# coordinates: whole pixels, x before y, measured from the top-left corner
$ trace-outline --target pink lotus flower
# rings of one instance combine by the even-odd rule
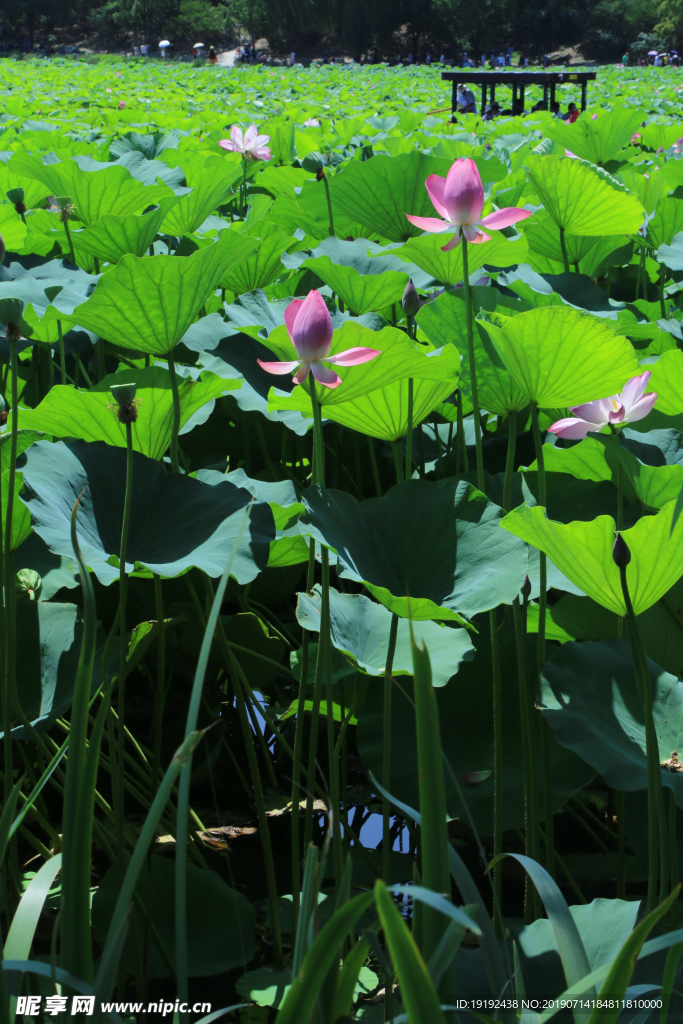
[[[316,290],[311,290],[305,300],[294,299],[284,313],[288,333],[299,357],[292,361],[258,362],[263,369],[270,373],[281,375],[297,370],[292,379],[299,385],[308,377],[309,369],[316,381],[330,388],[335,388],[342,383],[341,378],[331,369],[323,365],[323,361],[344,366],[358,365],[377,357],[381,352],[369,348],[355,347],[333,356],[328,355],[333,335],[333,328],[330,314],[320,293]]]
[[[106,88],[106,90],[105,90],[107,94],[111,94],[112,93],[112,89],[110,88]]]
[[[243,135],[241,128],[236,125],[232,126],[230,132],[230,140],[220,140],[218,144],[225,149],[242,155],[244,159],[259,160],[269,160],[271,156],[270,149],[266,146],[271,136],[259,135],[256,126],[252,124]]]
[[[549,431],[557,436],[569,439],[583,439],[591,432],[598,432],[609,425],[623,427],[628,423],[643,419],[653,408],[657,399],[657,393],[644,393],[651,375],[650,370],[644,373],[629,380],[620,394],[586,403],[570,409],[576,416],[559,420],[550,427]]]
[[[118,105],[118,109],[120,109],[121,110],[126,108],[126,103],[122,100],[121,100]]]
[[[473,159],[457,158],[444,179],[432,173],[426,180],[425,185],[433,205],[443,219],[405,215],[411,223],[429,233],[440,233],[444,231],[454,231],[454,237],[441,249],[448,252],[459,245],[461,234],[472,244],[487,242],[492,237],[481,230],[482,226],[497,230],[511,225],[530,216],[530,211],[516,208],[505,208],[494,212],[481,219],[484,202],[483,188],[479,172]]]
[[[316,118],[310,118],[303,122],[303,127],[319,127],[321,122]]]
[[[121,72],[119,71],[116,72],[116,77],[119,78],[121,77]]]

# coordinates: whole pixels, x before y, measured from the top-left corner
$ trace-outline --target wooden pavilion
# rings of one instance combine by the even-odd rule
[[[549,106],[555,102],[556,85],[573,84],[581,87],[581,110],[585,111],[587,103],[587,82],[596,79],[596,71],[571,71],[558,72],[499,69],[487,71],[472,68],[441,73],[442,80],[452,81],[452,114],[456,114],[457,85],[481,86],[481,114],[485,112],[487,104],[487,90],[490,104],[494,102],[497,86],[509,86],[512,90],[512,100],[511,107],[513,111],[523,110],[525,87],[529,85],[540,85],[543,90],[543,100]]]

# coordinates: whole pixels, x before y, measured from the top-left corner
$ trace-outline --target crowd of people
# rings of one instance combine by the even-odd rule
[[[533,112],[550,109],[552,116],[572,124],[579,118],[579,111],[575,103],[569,103],[566,111],[562,113],[560,103],[555,100],[549,107],[545,101],[541,100],[532,107],[530,112]],[[466,84],[459,84],[456,97],[456,113],[479,113],[475,94]],[[487,105],[483,114],[484,121],[490,121],[499,116],[522,116],[527,113],[519,103],[510,108],[501,109],[500,103],[494,100]]]
[[[668,51],[659,52],[655,50],[649,51],[647,55],[637,57],[636,66],[678,67],[680,64],[680,58],[677,50],[672,49]],[[628,52],[622,56],[622,65],[627,66],[633,63]]]

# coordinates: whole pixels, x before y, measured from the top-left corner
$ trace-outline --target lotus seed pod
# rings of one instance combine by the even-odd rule
[[[135,397],[137,385],[134,382],[129,384],[120,384],[111,386],[110,391],[117,404],[116,414],[119,422],[123,424],[133,423],[137,421],[138,412]]]
[[[420,309],[420,300],[415,286],[410,277],[401,301],[403,312],[409,317],[414,317]]]
[[[43,586],[42,578],[36,570],[27,569],[23,569],[16,574],[15,581],[16,596],[18,600],[39,600]]]
[[[631,560],[631,552],[626,542],[621,534],[617,534],[613,547],[612,556],[615,563],[619,569],[625,569]]]

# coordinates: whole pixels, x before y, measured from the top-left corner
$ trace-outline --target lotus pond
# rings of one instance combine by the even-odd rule
[[[73,1015],[74,1000],[94,998],[94,1019],[269,1022],[284,1024],[594,1021],[683,1020],[679,899],[683,837],[683,475],[683,162],[676,70],[604,69],[589,93],[590,108],[571,126],[542,112],[487,123],[470,114],[451,124],[448,92],[435,69],[337,68],[283,70],[4,60],[0,65],[1,382],[0,706],[3,802],[0,817],[0,1020],[35,1013]]]

